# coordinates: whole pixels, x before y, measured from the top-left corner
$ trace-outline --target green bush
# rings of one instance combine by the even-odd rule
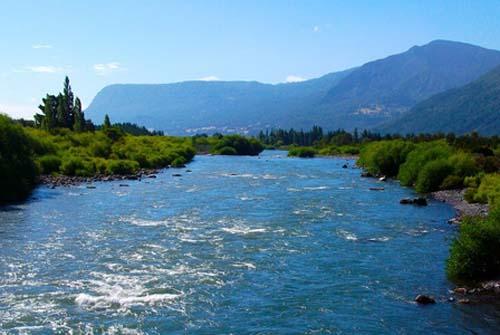
[[[233,150],[225,149],[228,147],[233,148],[237,155],[248,155],[253,156],[257,155],[264,150],[263,146],[257,139],[253,138],[248,138],[238,135],[228,135],[227,136],[217,137],[213,136],[211,140],[215,142],[214,147],[213,145],[212,153],[216,154],[227,155],[233,155]]]
[[[313,148],[309,147],[298,147],[294,148],[291,148],[288,152],[288,156],[293,157],[307,158],[311,158],[315,157],[316,153],[316,152]]]
[[[500,205],[500,174],[499,173],[495,174],[490,174],[484,175],[478,188],[474,196],[474,201],[482,203],[489,203],[490,208],[499,207]]]
[[[236,155],[238,154],[235,148],[229,146],[225,146],[215,151],[216,154],[223,155]]]
[[[69,157],[65,157],[62,161],[60,169],[61,173],[65,175],[72,176],[81,176],[86,177],[94,175],[95,171],[95,167],[93,162],[86,161],[79,157],[75,157],[71,156]]]
[[[117,175],[126,175],[135,173],[139,168],[139,164],[137,162],[129,160],[109,160],[108,163],[107,169],[107,173]]]
[[[186,163],[186,159],[183,157],[176,157],[171,164],[172,167],[176,168],[180,168],[184,167]]]
[[[459,189],[463,188],[463,182],[464,178],[459,176],[453,175],[448,175],[443,181],[440,186],[439,188],[442,190]]]
[[[452,149],[448,144],[443,141],[431,141],[433,142],[420,143],[414,147],[414,150],[407,155],[406,161],[402,164],[398,173],[398,178],[403,186],[412,186],[416,183],[420,173],[423,168],[428,162],[439,159],[447,159],[452,153]]]
[[[422,193],[437,191],[445,178],[453,172],[453,168],[447,160],[442,159],[429,162],[423,167],[418,176],[415,186],[416,191]]]
[[[450,278],[454,280],[464,280],[471,281],[493,279],[500,275],[500,234],[500,209],[498,208],[490,213],[489,217],[485,219],[468,217],[461,223],[458,236],[451,245],[450,256],[447,262],[447,273]]]
[[[449,157],[448,161],[453,167],[453,174],[457,176],[463,177],[472,176],[476,175],[478,172],[478,168],[474,159],[471,154],[460,152]]]
[[[62,163],[61,159],[57,156],[53,155],[47,155],[39,158],[38,160],[39,166],[40,164],[41,173],[46,175],[59,172],[60,171],[60,167]]]
[[[34,160],[34,156],[32,146],[32,139],[24,132],[22,128],[6,116],[0,114],[0,203],[20,200],[28,196],[35,183],[38,173],[37,165]]]
[[[414,149],[415,145],[411,142],[400,140],[392,140],[388,141],[372,142],[362,148],[360,152],[360,157],[357,163],[369,172],[375,175],[384,175],[390,177],[397,176],[400,166],[400,165],[404,163],[408,154]]]

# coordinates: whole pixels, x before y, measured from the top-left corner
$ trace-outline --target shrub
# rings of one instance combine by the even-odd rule
[[[357,163],[371,173],[377,175],[385,175],[389,177],[396,176],[398,173],[400,165],[404,163],[409,153],[414,149],[415,145],[409,142],[401,140],[394,140],[390,141],[383,141],[370,143],[360,150],[360,158]]]
[[[37,166],[34,160],[30,137],[28,137],[22,128],[6,116],[0,114],[0,203],[4,202],[21,200],[27,196],[35,183],[38,172]]]
[[[41,171],[39,171],[43,174],[50,174],[59,172],[61,164],[61,160],[58,156],[52,155],[47,155],[39,158],[38,161]]]
[[[413,186],[417,181],[419,174],[423,168],[428,162],[439,159],[447,159],[452,153],[451,147],[443,141],[432,141],[434,142],[421,143],[416,146],[413,151],[408,154],[405,162],[401,166],[398,174],[398,178],[403,186]]]
[[[418,175],[417,181],[415,185],[416,192],[424,193],[436,191],[438,190],[440,185],[447,176],[453,172],[453,167],[449,164],[447,160],[442,159],[429,162],[424,166]]]
[[[215,151],[217,154],[222,155],[236,155],[238,154],[235,148],[229,146],[225,146]]]
[[[439,188],[442,190],[459,189],[463,187],[463,177],[458,176],[454,175],[449,175],[444,179]]]
[[[131,174],[135,173],[138,169],[139,168],[139,164],[137,162],[129,160],[109,160],[108,163],[107,169],[107,173],[111,174],[120,175],[124,175]]]
[[[474,201],[482,203],[488,203],[491,209],[495,207],[500,206],[500,174],[486,174],[481,180],[481,182],[474,196]]]
[[[307,158],[311,158],[315,157],[316,153],[316,152],[313,148],[309,147],[299,147],[295,148],[291,148],[288,152],[288,156],[293,157]]]
[[[180,168],[184,167],[186,163],[186,159],[183,157],[177,157],[172,161],[171,166],[175,168]]]
[[[253,156],[258,154],[263,151],[264,147],[259,141],[254,138],[246,138],[242,136],[238,135],[228,135],[221,137],[212,137],[216,142],[212,150],[213,153],[218,154],[228,154],[233,155],[232,150],[224,149],[227,147],[233,148],[237,155],[248,155]]]
[[[62,174],[70,176],[92,176],[95,172],[95,168],[93,163],[86,161],[80,157],[74,157],[70,156],[64,158],[61,164],[60,170]]]
[[[466,153],[461,152],[453,155],[448,159],[449,163],[453,166],[453,171],[454,175],[462,177],[472,176],[478,173],[478,168],[474,159],[471,155]]]
[[[450,278],[454,280],[482,280],[496,278],[500,273],[500,239],[500,209],[498,208],[491,212],[488,218],[484,219],[471,217],[467,218],[461,223],[458,235],[451,245],[450,256],[447,262],[447,273]]]

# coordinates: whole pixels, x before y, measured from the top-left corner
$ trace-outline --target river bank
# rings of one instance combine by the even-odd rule
[[[477,216],[486,217],[488,214],[488,204],[474,203],[470,203],[465,200],[464,196],[466,189],[462,189],[458,190],[447,190],[437,191],[430,194],[435,199],[449,204],[453,206],[457,213],[456,217],[449,222],[451,223],[458,223],[463,217],[468,216]]]

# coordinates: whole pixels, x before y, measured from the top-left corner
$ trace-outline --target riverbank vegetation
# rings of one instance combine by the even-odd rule
[[[249,138],[238,135],[227,135],[215,134],[211,136],[203,134],[201,135],[196,135],[192,137],[192,142],[198,153],[208,153],[218,155],[242,155],[255,156],[261,153],[264,149],[264,147],[260,141],[254,138]]]
[[[32,142],[31,138],[25,133],[20,125],[16,124],[6,116],[0,115],[0,203],[15,201],[21,200],[27,196],[36,182],[38,171],[33,155]]]

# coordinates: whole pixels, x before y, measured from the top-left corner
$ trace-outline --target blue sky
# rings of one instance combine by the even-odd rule
[[[434,39],[446,39],[466,42],[494,49],[500,49],[500,0],[462,1],[382,1],[277,1],[187,1],[146,1],[110,0],[104,1],[2,0],[0,26],[2,46],[0,54],[0,111],[16,117],[31,117],[44,94],[59,92],[66,73],[70,77],[74,90],[86,107],[100,89],[109,84],[118,83],[165,83],[195,79],[250,80],[273,83],[313,78],[331,72],[341,70],[406,50],[412,46],[425,44]]]

